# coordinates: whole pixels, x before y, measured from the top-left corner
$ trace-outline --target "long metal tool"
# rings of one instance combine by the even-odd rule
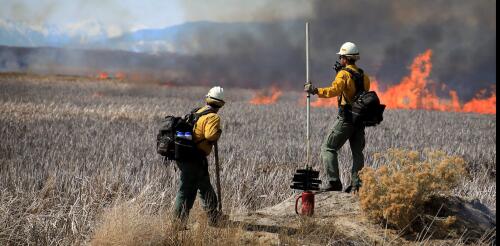
[[[218,204],[218,208],[219,212],[222,212],[222,197],[221,193],[220,176],[219,158],[218,151],[218,146],[217,142],[215,142],[214,147],[215,166],[216,170],[216,184],[217,192]]]
[[[307,127],[306,134],[306,169],[310,167],[310,156],[311,152],[310,147],[310,93],[307,93],[307,97],[306,102],[307,100],[306,113],[306,129]],[[309,69],[309,24],[310,23],[306,22],[306,28],[305,32],[306,40],[305,39],[306,47],[306,82],[310,84]]]
[[[317,178],[319,178],[319,172],[312,169],[311,162],[310,133],[310,93],[307,93],[306,122],[306,165],[305,169],[298,169],[294,175],[290,188],[298,190],[303,190],[302,194],[297,198],[295,205],[295,211],[298,215],[297,204],[298,206],[298,200],[302,197],[302,215],[309,216],[313,216],[314,212],[314,191],[320,191],[319,185],[323,182]],[[309,73],[309,24],[310,23],[306,22],[306,28],[305,32],[306,40],[306,83],[311,83]]]

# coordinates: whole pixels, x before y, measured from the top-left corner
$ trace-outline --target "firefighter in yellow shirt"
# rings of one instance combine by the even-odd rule
[[[174,213],[175,217],[179,219],[183,227],[184,226],[195,200],[198,190],[202,202],[202,206],[207,213],[209,218],[209,223],[215,225],[222,217],[217,208],[218,203],[216,194],[210,182],[207,157],[210,153],[213,145],[219,138],[221,134],[220,122],[220,118],[217,112],[225,103],[223,99],[224,95],[223,88],[217,86],[210,89],[205,99],[206,105],[198,110],[197,113],[201,113],[208,110],[208,113],[202,114],[195,124],[193,130],[193,140],[197,147],[193,156],[189,161],[177,161],[177,165],[180,170],[180,184],[175,203]]]
[[[338,152],[348,139],[349,141],[353,158],[353,162],[351,174],[351,184],[346,190],[346,192],[357,191],[361,185],[358,173],[364,165],[364,159],[363,150],[365,146],[365,133],[363,125],[354,125],[352,122],[352,114],[350,110],[351,104],[356,92],[355,80],[359,80],[358,83],[363,85],[365,90],[369,91],[370,85],[370,81],[368,76],[364,74],[363,70],[357,67],[355,63],[360,58],[358,49],[354,43],[350,42],[346,42],[341,47],[338,53],[340,62],[335,68],[338,72],[330,87],[320,88],[316,88],[310,83],[305,83],[304,91],[322,98],[338,97],[339,112],[335,123],[330,133],[325,139],[321,149],[321,158],[326,170],[328,179],[326,185],[322,190],[327,191],[343,191],[342,183],[340,180],[338,164]]]

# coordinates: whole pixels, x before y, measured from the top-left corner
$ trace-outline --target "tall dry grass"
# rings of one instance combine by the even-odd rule
[[[340,233],[333,221],[316,221],[310,218],[300,218],[298,227],[291,232],[289,228],[277,228],[273,232],[259,231],[248,224],[229,221],[218,227],[211,227],[207,225],[207,217],[200,205],[196,204],[189,219],[189,226],[185,228],[181,226],[167,214],[162,212],[149,210],[147,205],[142,203],[147,201],[119,201],[112,206],[104,210],[103,214],[99,219],[90,243],[95,246],[134,245],[195,245],[298,245],[308,244],[323,245],[332,245],[358,244],[368,245],[369,243],[356,238],[347,237]]]
[[[60,245],[83,244],[90,241],[104,213],[116,204],[117,200],[127,201],[143,197],[144,201],[139,206],[155,215],[170,212],[177,187],[178,174],[172,165],[166,167],[155,151],[155,137],[158,121],[167,114],[182,115],[200,104],[209,87],[164,87],[152,85],[128,84],[56,77],[13,76],[0,76],[0,244],[53,244]],[[287,92],[276,105],[254,106],[247,104],[254,92],[248,90],[227,88],[227,104],[221,111],[223,134],[219,144],[222,170],[221,175],[225,211],[232,212],[252,210],[276,204],[294,194],[288,187],[295,169],[305,164],[305,107],[298,105],[298,99],[303,93]],[[496,116],[420,111],[390,110],[385,113],[385,120],[380,126],[366,129],[367,144],[365,152],[367,166],[378,168],[382,162],[373,158],[373,154],[392,148],[406,148],[412,150],[421,150],[425,148],[442,149],[447,155],[463,156],[470,178],[459,183],[451,192],[462,197],[476,199],[493,208],[496,204]],[[313,165],[325,179],[319,156],[320,146],[336,116],[335,109],[313,108],[311,117],[312,135]],[[350,183],[351,154],[347,146],[340,150],[340,166],[342,182]],[[214,169],[212,164],[210,171],[213,178]]]
[[[207,225],[207,217],[200,213],[200,206],[194,208],[193,214],[191,220],[195,221],[194,226],[190,226],[187,230],[178,226],[177,221],[171,219],[170,215],[163,212],[155,212],[147,209],[149,206],[133,201],[128,201],[119,203],[104,211],[103,215],[100,219],[91,240],[90,245],[114,245],[118,246],[120,245],[129,246],[140,245],[240,245],[242,240],[247,240],[243,238],[244,232],[241,227],[233,227],[225,226],[224,229],[212,228]]]
[[[91,244],[94,245],[162,245],[166,244],[167,238],[167,234],[169,229],[167,225],[161,218],[161,216],[156,216],[152,215],[142,207],[136,204],[124,203],[111,208],[104,212],[101,224],[97,226]]]

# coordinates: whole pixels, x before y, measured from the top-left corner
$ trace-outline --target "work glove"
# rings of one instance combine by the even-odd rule
[[[307,82],[304,86],[304,91],[310,94],[313,94],[314,95],[318,93],[318,89],[311,84],[313,83]]]

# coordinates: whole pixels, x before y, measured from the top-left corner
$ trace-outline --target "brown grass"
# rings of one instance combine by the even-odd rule
[[[166,167],[154,150],[155,136],[160,118],[168,114],[182,115],[202,103],[202,99],[209,87],[165,87],[74,78],[35,76],[0,76],[0,245],[81,245],[91,241],[106,216],[119,201],[141,200],[139,210],[152,216],[169,217],[165,214],[172,207],[178,183],[178,174],[172,166]],[[257,106],[247,104],[254,94],[251,90],[227,88],[227,103],[220,112],[223,126],[223,134],[219,144],[224,207],[227,214],[236,211],[251,211],[276,204],[295,194],[289,187],[295,169],[305,164],[305,108],[297,105],[297,101],[304,93],[286,92],[275,105]],[[441,149],[449,155],[463,157],[472,178],[458,184],[451,192],[455,195],[469,199],[478,199],[489,207],[496,206],[496,116],[425,111],[390,110],[383,114],[385,119],[380,126],[366,129],[367,144],[365,150],[366,164],[374,169],[385,163],[372,157],[374,153],[397,147],[419,150],[427,147]],[[311,147],[313,168],[320,171],[323,181],[325,173],[319,157],[321,144],[336,116],[335,108],[313,108],[311,116]],[[348,144],[340,150],[339,159],[341,180],[345,184],[350,182],[351,156]],[[213,157],[209,157],[211,177],[214,177]],[[200,219],[193,214],[191,223]],[[103,96],[94,97],[97,92]]]
[[[161,216],[155,216],[148,213],[136,204],[124,203],[107,210],[102,219],[102,223],[98,226],[90,245],[122,245],[126,246],[137,245],[164,245],[167,238],[167,225],[161,218]]]
[[[210,227],[207,223],[207,218],[198,203],[193,209],[187,229],[179,226],[178,221],[175,220],[167,213],[148,211],[145,205],[134,201],[128,201],[117,204],[104,212],[91,241],[91,245],[124,245],[128,246],[139,245],[228,245],[257,244],[256,238],[246,236],[244,231],[241,226],[228,224],[223,224],[217,227]]]
[[[465,163],[462,158],[455,156],[450,156],[441,151],[425,151],[422,155],[416,151],[410,151],[398,149],[389,149],[386,153],[378,154],[378,158],[382,158],[385,164],[376,170],[366,166],[361,172],[360,176],[363,182],[362,186],[359,193],[360,199],[360,205],[367,217],[373,220],[386,223],[400,229],[408,226],[417,216],[422,215],[423,205],[428,198],[437,194],[448,193],[459,184],[460,179],[465,175]],[[442,222],[444,227],[454,222],[454,218],[450,217]]]
[[[148,211],[146,204],[134,201],[128,201],[119,203],[106,210],[100,218],[90,243],[95,246],[102,245],[106,246],[119,245],[131,246],[138,245],[263,245],[302,245],[312,243],[323,245],[334,243],[338,244],[359,242],[359,240],[349,238],[340,233],[332,221],[319,221],[306,217],[298,218],[299,228],[291,232],[289,228],[280,229],[274,233],[256,230],[248,230],[244,228],[246,224],[234,223],[227,223],[217,227],[208,226],[206,216],[199,203],[195,203],[186,231],[178,226],[177,222],[167,213]]]

